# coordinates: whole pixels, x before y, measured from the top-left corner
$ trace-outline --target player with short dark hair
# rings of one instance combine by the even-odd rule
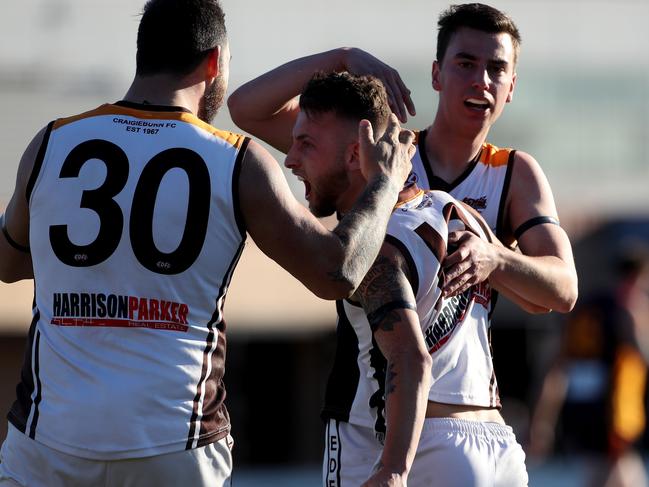
[[[412,134],[399,128],[395,116],[389,120],[383,137],[375,141],[368,121],[357,124],[360,139],[359,164],[367,179],[346,217],[330,232],[293,197],[277,162],[260,145],[242,135],[220,130],[209,124],[226,91],[230,56],[222,10],[217,0],[150,0],[144,7],[138,35],[138,71],[124,99],[75,116],[56,119],[34,137],[20,161],[15,191],[1,220],[0,279],[7,282],[34,277],[35,293],[32,321],[16,399],[8,415],[8,434],[0,452],[0,485],[59,486],[88,485],[229,486],[232,467],[230,424],[223,381],[226,349],[225,297],[248,233],[260,249],[322,298],[341,298],[354,292],[379,250],[392,207],[411,167]]]
[[[491,244],[475,237],[469,232],[456,232],[449,238],[457,248],[445,262],[446,275],[445,292],[451,295],[464,292],[469,287],[487,278],[507,297],[529,312],[543,313],[555,310],[564,313],[572,310],[577,298],[577,277],[569,238],[560,225],[551,188],[538,162],[529,154],[519,150],[497,147],[487,141],[489,131],[512,99],[517,78],[516,67],[520,46],[520,33],[510,16],[485,4],[472,3],[452,6],[440,15],[436,59],[432,64],[432,87],[440,96],[434,123],[417,134],[417,152],[412,162],[420,187],[445,191],[479,211],[503,245]],[[238,126],[264,140],[282,152],[288,151],[291,145],[290,133],[299,112],[298,95],[311,75],[318,71],[332,72],[345,71],[360,75],[371,74],[380,79],[386,88],[392,110],[405,122],[408,113],[415,114],[409,91],[397,71],[368,53],[356,48],[340,48],[291,61],[262,75],[238,88],[228,100],[231,116]]]
[[[215,46],[227,43],[227,35],[224,12],[218,2],[206,2],[202,0],[188,0],[181,2],[174,0],[159,1],[148,1],[143,8],[144,13],[138,27],[136,61],[136,73],[139,77],[164,73],[186,75],[195,69],[202,61],[208,51],[212,50]]]
[[[299,108],[310,116],[330,112],[342,118],[359,119],[365,119],[370,121],[377,132],[383,132],[387,124],[391,113],[388,106],[384,101],[385,95],[385,89],[378,79],[371,77],[365,77],[353,76],[346,72],[329,74],[323,73],[318,73],[311,78],[300,97]]]
[[[520,50],[521,38],[518,28],[511,18],[499,10],[488,5],[477,3],[452,5],[440,15],[438,22],[437,48],[436,53],[437,61],[442,63],[453,36],[460,28],[469,28],[487,33],[498,34],[504,33],[510,36],[514,52],[513,63],[517,63]]]
[[[387,236],[381,252],[353,297],[338,301],[337,352],[328,383],[323,414],[327,429],[323,474],[323,484],[327,486],[428,485],[526,485],[527,479],[523,451],[498,411],[500,404],[490,351],[489,322],[492,294],[488,282],[473,286],[457,297],[444,297],[441,285],[445,276],[441,265],[448,252],[448,233],[453,230],[471,231],[477,238],[488,239],[491,235],[483,219],[445,192],[422,192],[413,181],[407,182],[388,225]],[[354,126],[371,112],[379,113],[375,126],[384,126],[388,116],[386,91],[376,79],[340,73],[317,75],[307,84],[300,99],[301,110],[293,130],[293,143],[284,164],[304,183],[309,206],[316,215],[345,214],[364,182],[358,167],[358,141]]]
[[[350,120],[369,120],[378,133],[384,130],[390,118],[390,112],[387,104],[383,104],[380,95],[384,90],[380,82],[373,78],[365,77],[361,78],[352,76],[347,73],[336,73],[329,75],[316,75],[308,84],[300,99],[301,112],[307,116],[302,119],[312,121],[332,118]],[[310,137],[298,136],[286,158],[286,166],[290,168],[294,152],[301,149],[321,159],[325,155],[323,164],[314,164],[309,170],[325,172],[327,184],[322,186],[311,183],[308,176],[302,179],[305,185],[305,195],[312,213],[318,217],[328,216],[334,212],[335,208],[332,204],[340,195],[344,195],[347,188],[345,169],[342,165],[334,167],[326,163],[327,158],[341,159],[344,155],[333,152],[339,145],[332,131],[324,130],[323,135],[331,135],[330,139],[322,140],[311,150],[313,143]],[[345,136],[345,127],[341,126],[339,136]]]

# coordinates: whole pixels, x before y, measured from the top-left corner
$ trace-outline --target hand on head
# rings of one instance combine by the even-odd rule
[[[344,69],[355,75],[370,75],[379,79],[385,87],[390,108],[402,123],[406,123],[408,113],[412,116],[416,115],[415,107],[410,95],[411,91],[406,86],[396,70],[365,51],[357,48],[345,49]]]
[[[359,145],[361,172],[368,181],[379,174],[383,174],[399,185],[403,185],[412,169],[411,159],[415,153],[414,134],[411,130],[402,129],[396,116],[392,114],[388,122],[388,126],[382,136],[375,140],[372,124],[367,120],[362,120],[359,124]]]

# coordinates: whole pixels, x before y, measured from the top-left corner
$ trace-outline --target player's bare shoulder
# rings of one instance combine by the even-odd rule
[[[506,207],[505,220],[512,234],[520,225],[533,218],[543,216],[558,218],[555,202],[550,184],[539,162],[531,155],[523,151],[516,151],[511,177],[511,182]]]
[[[522,197],[527,194],[529,200],[538,194],[541,196],[548,196],[552,197],[550,185],[540,163],[531,154],[521,151],[516,151],[514,158],[514,166],[512,170],[512,178],[513,182],[512,187],[513,194],[517,194]],[[546,191],[551,194],[545,195]]]

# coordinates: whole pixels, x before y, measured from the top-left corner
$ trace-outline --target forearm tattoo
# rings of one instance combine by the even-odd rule
[[[378,177],[369,183],[350,212],[343,217],[337,227],[333,230],[338,236],[342,245],[345,249],[346,257],[340,268],[329,273],[330,277],[335,280],[349,280],[356,283],[360,282],[376,255],[384,238],[388,220],[395,201],[395,193],[390,187],[392,182],[386,177]]]

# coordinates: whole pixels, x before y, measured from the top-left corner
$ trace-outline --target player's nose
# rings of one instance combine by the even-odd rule
[[[486,90],[490,87],[491,79],[488,71],[485,67],[480,69],[476,69],[474,73],[473,80],[473,86],[482,90]]]
[[[286,155],[286,157],[284,163],[285,167],[292,169],[298,168],[300,165],[299,159],[293,147],[291,147]]]

